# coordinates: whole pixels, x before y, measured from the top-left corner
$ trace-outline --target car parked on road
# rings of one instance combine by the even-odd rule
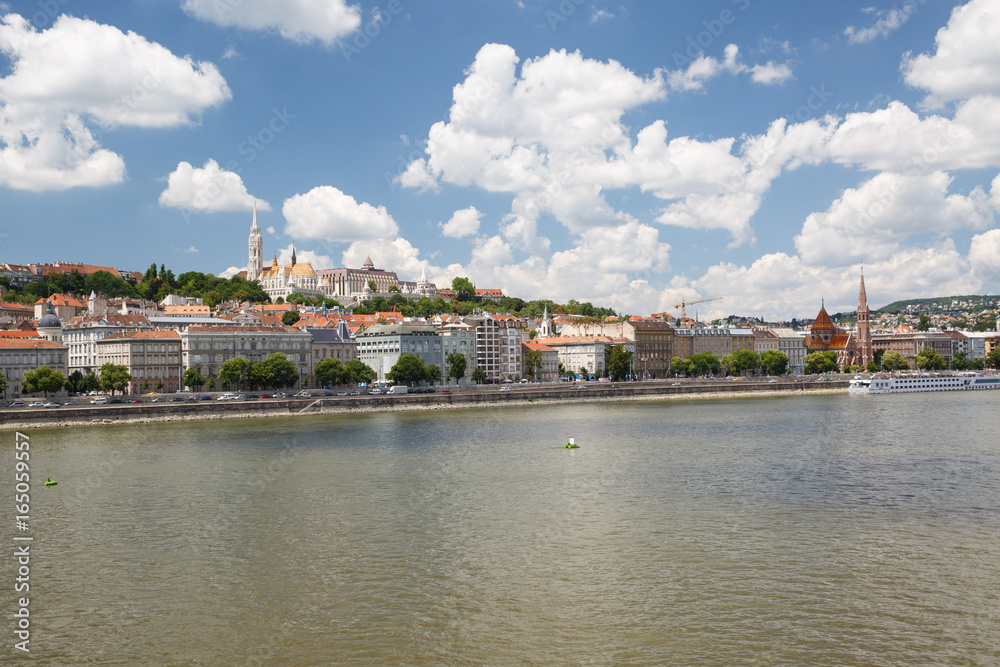
[[[382,393],[381,389],[377,388],[374,388],[368,391],[368,395],[381,395]]]
[[[311,393],[303,390],[295,394],[294,393],[294,397],[302,398],[306,398],[313,397]]]
[[[348,392],[344,391],[340,391],[336,393],[336,396],[347,396],[348,394]]]
[[[62,405],[68,406],[72,406],[79,405],[79,402],[76,400],[70,400],[66,402]]]
[[[105,397],[99,397],[91,400],[91,404],[96,405],[100,405],[107,404],[109,400]]]
[[[349,395],[352,396],[358,396],[361,394],[360,390],[353,390],[355,391],[351,391]]]
[[[141,398],[136,398],[128,401],[128,403],[133,404],[140,404],[144,403],[143,399]]]
[[[278,392],[274,394],[273,395],[274,398],[286,398],[288,397],[287,393],[283,392]]]
[[[13,401],[7,405],[8,408],[23,407],[25,406],[24,402],[20,401]]]
[[[195,396],[190,396],[185,399],[182,399],[186,402],[197,402],[199,399]]]
[[[504,392],[509,392],[510,390],[510,386],[508,385],[504,385],[500,387],[499,391]]]
[[[177,396],[170,398],[170,402],[183,402],[185,399],[181,397]]]
[[[40,401],[36,401],[29,404],[28,407],[42,407],[44,406],[44,402]]]
[[[107,402],[110,404],[122,404],[123,400],[119,398],[112,398]]]
[[[60,407],[61,405],[59,402],[51,401],[45,403],[43,407],[47,408],[51,408]]]

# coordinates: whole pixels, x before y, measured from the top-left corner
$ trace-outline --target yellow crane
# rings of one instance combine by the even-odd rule
[[[681,320],[686,319],[686,311],[685,309],[686,305],[692,305],[700,303],[723,299],[725,297],[715,297],[703,299],[687,302],[683,296],[681,304],[675,304],[674,308],[681,308]]]

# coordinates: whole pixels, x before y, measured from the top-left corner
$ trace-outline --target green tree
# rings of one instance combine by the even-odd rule
[[[149,389],[149,384],[148,380],[144,380],[141,386],[142,392],[144,393],[148,393]]]
[[[427,373],[423,361],[417,356],[411,353],[407,353],[400,356],[396,363],[391,368],[387,376],[394,384],[407,385],[414,384],[427,379]]]
[[[319,384],[324,387],[347,384],[349,380],[349,372],[339,359],[328,357],[320,361],[314,368],[314,376]]]
[[[883,369],[891,371],[896,370],[905,370],[909,369],[909,365],[906,359],[902,354],[895,350],[886,350],[881,359]]]
[[[968,369],[969,363],[965,352],[960,351],[954,354],[951,365],[951,369],[960,371]]]
[[[5,374],[2,372],[0,372],[0,394],[2,394],[6,391],[7,385],[7,380]]]
[[[426,376],[426,380],[432,385],[441,379],[441,369],[438,365],[434,364],[429,364],[425,366]]]
[[[691,374],[700,376],[709,375],[719,375],[722,371],[722,366],[719,357],[714,353],[710,351],[698,353],[692,355],[687,358],[690,365]]]
[[[524,355],[523,368],[525,377],[530,380],[537,381],[542,368],[542,355],[540,351],[536,350],[528,350]]]
[[[752,350],[743,349],[745,350],[738,350],[732,353],[732,364],[734,375],[740,375],[748,371],[755,371],[760,365],[758,354]]]
[[[292,326],[300,320],[301,318],[300,314],[296,311],[289,310],[285,312],[282,316],[282,321],[284,325],[288,326]]]
[[[76,391],[83,393],[87,393],[93,391],[97,391],[99,388],[99,381],[96,375],[92,371],[82,377],[80,381],[77,384]]]
[[[292,362],[282,353],[277,352],[271,354],[268,358],[253,365],[251,372],[251,379],[257,386],[276,388],[284,388],[293,386],[299,377],[298,371]]]
[[[457,277],[453,279],[451,288],[459,301],[470,302],[475,299],[475,287],[471,281],[466,277]]]
[[[205,379],[197,368],[191,367],[186,369],[183,375],[183,379],[182,379],[184,386],[193,388],[198,392],[205,383]]]
[[[633,353],[623,345],[617,344],[607,353],[607,369],[611,379],[617,381],[622,380],[628,376],[633,362]]]
[[[486,371],[481,368],[477,367],[472,371],[471,378],[476,384],[481,384],[487,380],[488,378]]]
[[[778,350],[767,350],[759,355],[759,365],[762,372],[766,375],[785,375],[788,369],[789,360],[786,354]]]
[[[100,368],[99,382],[99,386],[102,391],[109,392],[119,391],[124,392],[132,378],[132,377],[125,366],[110,363],[106,363]]]
[[[291,304],[299,304],[299,305],[307,303],[308,299],[302,294],[297,292],[293,292],[285,298],[285,302]]]
[[[236,389],[245,388],[249,382],[252,365],[250,361],[242,357],[237,357],[226,360],[221,366],[219,372],[219,380],[225,385],[235,387]]]
[[[813,352],[806,355],[805,360],[805,373],[810,374],[816,374],[828,372],[836,372],[839,368],[836,359],[836,353],[831,351],[826,352]]]
[[[917,355],[915,361],[917,368],[923,370],[940,370],[945,368],[947,364],[944,358],[931,347],[924,347]]]
[[[208,378],[207,389],[210,392],[214,391],[214,390],[216,386],[216,379],[213,377]]]
[[[448,379],[455,379],[457,385],[465,375],[467,360],[465,355],[459,352],[455,352],[448,355],[446,359],[447,375]]]
[[[71,373],[70,373],[66,380],[68,391],[75,392],[81,391],[79,385],[83,378],[83,373],[79,370],[75,370]]]
[[[669,363],[670,371],[673,376],[682,375],[688,376],[693,374],[690,364],[687,359],[677,356],[671,358]]]
[[[930,327],[930,318],[926,315],[922,314],[919,318],[918,323],[915,330],[923,332],[928,331]]]
[[[127,281],[106,271],[97,271],[87,276],[85,283],[85,290],[89,293],[91,290],[97,294],[102,294],[111,298],[124,297],[132,297],[136,296],[132,287]]]
[[[990,368],[996,369],[1000,368],[1000,346],[994,346],[992,350],[985,358],[984,365]]]
[[[164,386],[164,384],[161,379],[156,383],[156,388],[157,392],[161,392]]]
[[[369,366],[357,359],[353,359],[346,364],[346,368],[348,375],[348,381],[357,384],[363,383],[368,384],[374,380],[375,375],[375,371]]]

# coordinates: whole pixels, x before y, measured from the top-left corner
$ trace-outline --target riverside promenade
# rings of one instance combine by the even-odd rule
[[[322,414],[340,414],[358,412],[459,408],[480,406],[527,405],[535,403],[611,401],[622,400],[654,400],[668,398],[701,398],[798,394],[805,392],[844,392],[849,382],[846,376],[833,376],[825,381],[800,376],[795,378],[766,378],[666,380],[630,382],[598,382],[515,384],[503,392],[497,385],[459,387],[437,386],[433,394],[334,396],[313,396],[309,398],[262,399],[243,401],[214,401],[219,394],[197,393],[212,396],[214,400],[191,403],[172,402],[112,405],[85,405],[54,408],[16,408],[0,410],[0,429],[20,429],[38,427],[100,425],[112,424]]]

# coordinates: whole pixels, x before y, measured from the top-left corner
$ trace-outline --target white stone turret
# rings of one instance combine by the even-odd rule
[[[260,276],[263,270],[262,245],[262,239],[258,222],[256,202],[255,201],[253,209],[252,227],[249,237],[249,258],[247,270],[247,276],[248,280],[257,280]]]

